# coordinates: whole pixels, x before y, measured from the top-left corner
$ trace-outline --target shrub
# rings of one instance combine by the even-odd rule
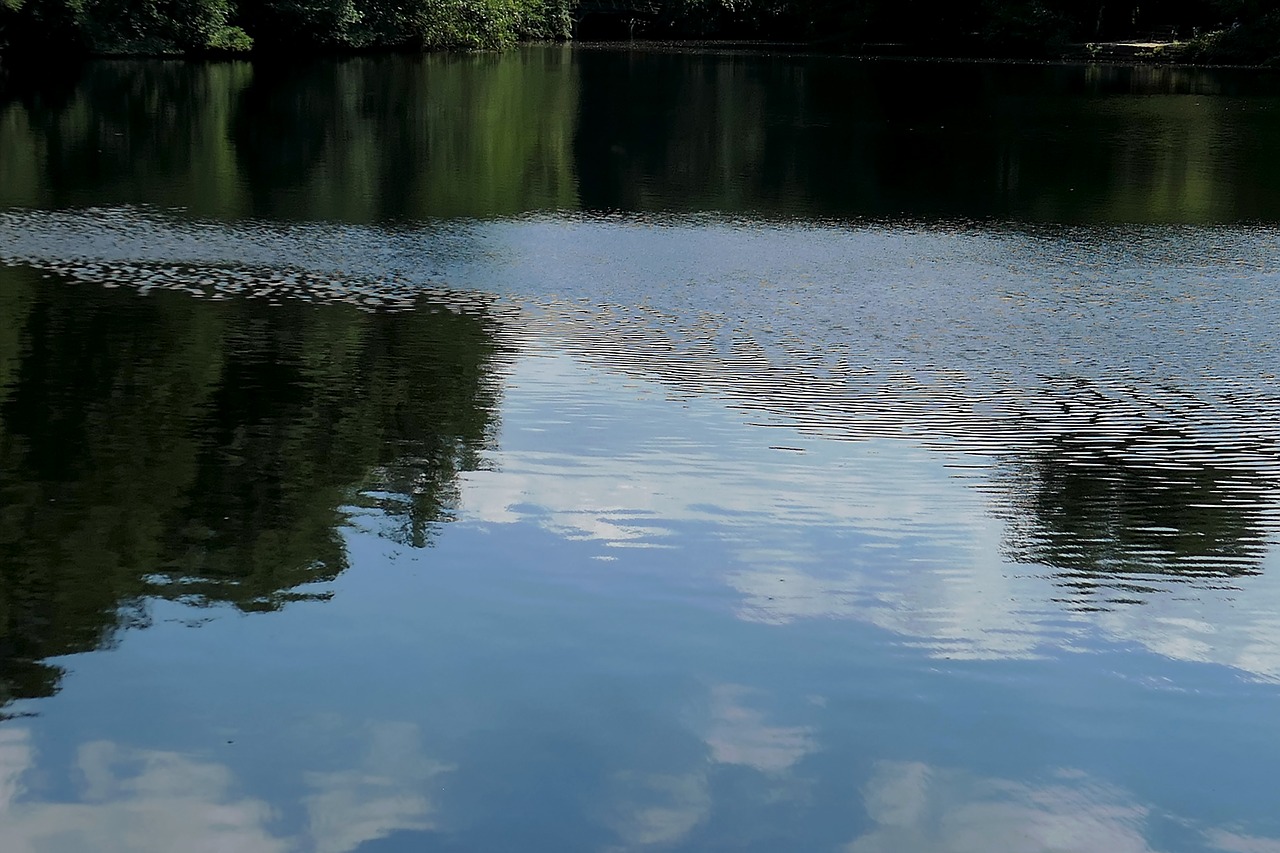
[[[1280,64],[1280,9],[1265,15],[1247,25],[1236,26],[1230,29],[1207,33],[1192,40],[1186,46],[1182,55],[1186,61],[1225,64]]]
[[[248,46],[248,36],[228,24],[233,10],[231,0],[133,0],[129,3],[118,0],[67,0],[87,44],[94,52],[112,54],[170,54]]]

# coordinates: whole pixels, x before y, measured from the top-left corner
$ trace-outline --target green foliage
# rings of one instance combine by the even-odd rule
[[[242,22],[258,42],[272,51],[321,46],[351,49],[392,48],[439,49],[491,49],[509,46],[518,40],[532,38],[567,38],[571,24],[567,0],[265,0],[252,6],[242,5]]]
[[[259,43],[265,43],[275,47],[284,44],[318,46],[347,44],[349,29],[361,19],[352,0],[261,0],[252,4],[244,4],[241,10],[243,24]]]
[[[367,0],[345,33],[346,42],[353,47],[386,46],[409,46],[421,48],[484,49],[507,47],[520,38],[564,36],[565,21],[557,18],[558,11],[549,11],[541,0],[418,0],[406,4],[400,0]],[[563,17],[567,19],[567,9],[562,7]]]
[[[1248,24],[1240,24],[1229,29],[1214,31],[1192,40],[1186,47],[1183,56],[1185,60],[1193,62],[1228,64],[1260,64],[1273,65],[1280,64],[1280,9],[1249,20]]]
[[[233,53],[245,53],[253,48],[253,40],[242,28],[234,26],[225,26],[214,32],[206,45],[208,49],[218,52]]]
[[[19,50],[38,54],[53,49],[75,53],[84,48],[84,39],[77,20],[78,0],[0,0],[0,53],[7,53],[11,50]]]
[[[786,12],[787,4],[769,0],[670,0],[663,7],[663,24],[679,34],[706,37],[733,35],[766,29],[771,23],[776,25],[779,14]]]
[[[11,33],[9,40],[15,45],[33,50],[49,47],[72,50],[81,47],[100,54],[174,54],[210,51],[243,51],[252,47],[252,41],[244,31],[230,24],[235,11],[234,0],[32,0],[0,0],[0,31]]]
[[[273,52],[299,50],[401,48],[432,49],[490,49],[507,47],[522,39],[565,39],[572,28],[571,0],[251,0],[54,0],[0,0],[0,50],[6,38],[13,43],[32,37],[65,49],[81,46],[97,54],[170,54],[247,51],[257,44]]]
[[[1059,45],[1064,42],[1070,26],[1064,16],[1048,8],[1038,0],[1022,0],[1018,3],[1007,0],[987,0],[984,9],[988,22],[983,31],[983,42],[996,53],[1024,54],[1041,52],[1052,45]]]
[[[1198,40],[1191,52],[1203,60],[1253,62],[1279,54],[1275,4],[1270,0],[1161,0],[1119,5],[1101,0],[981,0],[970,4],[947,0],[652,0],[657,14],[622,26],[625,16],[614,16],[615,32],[662,38],[741,38],[808,42],[856,49],[865,44],[893,45],[925,54],[1052,55],[1067,43],[1144,38],[1172,26],[1185,39],[1198,32],[1220,32]],[[430,49],[482,50],[503,48],[525,39],[568,39],[579,0],[0,0],[0,43],[86,48],[99,53],[142,53],[239,52],[255,47],[268,54],[323,50]]]
[[[124,4],[117,0],[72,0],[75,4],[79,24],[93,50],[100,53],[151,54],[181,53],[237,46],[247,48],[250,44],[246,35],[231,28],[232,0],[140,0]]]

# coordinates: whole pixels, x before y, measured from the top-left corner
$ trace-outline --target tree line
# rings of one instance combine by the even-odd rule
[[[101,54],[178,54],[292,50],[431,49],[488,49],[508,46],[519,40],[568,38],[570,31],[569,0],[240,0],[0,0],[0,42],[13,50],[35,50],[51,47]]]
[[[1168,55],[1193,61],[1233,63],[1263,63],[1280,58],[1280,4],[1273,0],[970,0],[962,3],[955,0],[657,0],[654,14],[643,34],[663,37],[748,38],[794,41],[812,46],[872,53],[897,52],[920,56],[1061,57],[1074,45],[1118,40],[1176,39],[1180,45]]]
[[[1272,0],[819,0],[624,0],[605,4],[588,0],[59,0],[0,0],[0,50],[45,52],[50,49],[102,54],[170,54],[391,49],[494,49],[524,40],[570,39],[580,27],[599,37],[698,38],[742,38],[798,42],[847,50],[897,44],[923,55],[1052,55],[1066,45],[1093,41],[1175,36],[1189,45],[1182,50],[1191,59],[1260,63],[1280,55],[1280,6]]]

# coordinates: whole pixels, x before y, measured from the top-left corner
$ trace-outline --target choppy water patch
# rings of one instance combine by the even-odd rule
[[[1280,310],[1280,236],[1274,230],[1163,228],[1006,230],[958,227],[785,225],[713,220],[546,219],[445,223],[409,228],[192,222],[153,211],[116,209],[73,212],[13,211],[0,215],[4,263],[25,263],[82,280],[223,296],[336,300],[367,309],[407,310],[422,300],[463,310],[480,306],[505,317],[500,333],[514,340],[550,342],[611,371],[658,380],[675,393],[718,397],[760,427],[781,426],[835,440],[906,438],[930,448],[976,454],[995,461],[972,484],[995,495],[1011,531],[1002,546],[1008,560],[1046,569],[1087,608],[1136,602],[1168,581],[1216,584],[1256,572],[1276,535],[1280,469],[1280,354],[1270,334]]]
[[[176,219],[157,211],[128,208],[98,208],[81,211],[0,211],[0,264],[25,265],[72,279],[108,287],[127,286],[144,295],[152,289],[179,291],[197,297],[342,302],[364,310],[399,311],[414,309],[425,301],[457,310],[481,309],[493,301],[480,291],[463,292],[439,285],[447,259],[457,255],[466,236],[457,232],[400,234],[353,227],[300,224],[283,226],[266,223],[214,223]]]

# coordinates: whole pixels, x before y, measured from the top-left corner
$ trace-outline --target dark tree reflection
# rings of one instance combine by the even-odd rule
[[[1061,587],[1070,591],[1067,602],[1082,609],[1143,602],[1171,582],[1213,585],[1230,584],[1232,578],[1260,573],[1267,548],[1266,483],[1259,476],[1240,469],[1178,464],[1173,457],[1155,462],[1125,457],[1118,447],[1106,453],[1067,438],[1049,448],[1008,463],[999,480],[1009,499],[1009,533],[1006,540],[1007,555],[1016,562],[1046,566]],[[1204,448],[1204,455],[1212,459],[1212,448]]]
[[[332,578],[347,567],[341,529],[352,506],[374,503],[388,513],[388,533],[414,546],[427,545],[434,527],[448,517],[459,471],[475,467],[492,428],[497,389],[492,373],[495,348],[486,316],[426,309],[393,315],[364,313],[348,305],[270,304],[247,299],[210,303],[162,290],[144,298],[134,292],[45,280],[28,271],[0,268],[0,598],[0,700],[47,695],[56,688],[57,672],[43,660],[106,645],[123,625],[145,618],[144,599],[162,595],[198,604],[228,602],[244,610],[273,609],[293,599],[318,595],[314,583]]]
[[[1129,69],[854,61],[847,58],[694,53],[670,54],[642,51],[583,51],[575,57],[580,78],[575,156],[583,208],[592,210],[723,211],[787,217],[996,219],[1066,222],[1189,222],[1277,217],[1274,194],[1280,175],[1270,156],[1280,126],[1260,95],[1275,92],[1269,78],[1183,69]]]

